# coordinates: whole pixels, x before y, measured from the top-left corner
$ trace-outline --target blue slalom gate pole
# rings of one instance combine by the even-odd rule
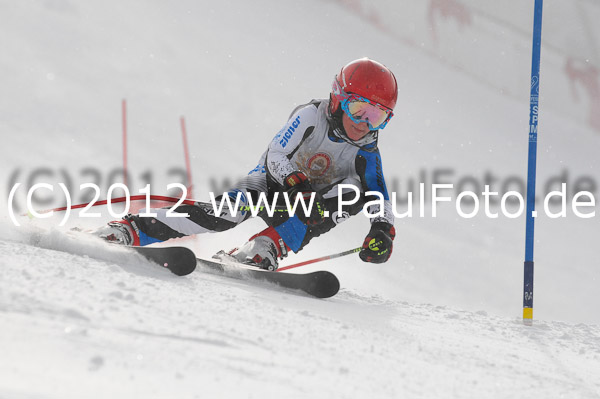
[[[539,81],[540,63],[542,19],[543,0],[535,0],[533,32],[530,105],[528,161],[527,190],[526,229],[526,241],[524,271],[523,312],[523,321],[527,324],[531,324],[533,317],[533,295],[534,273],[534,233],[535,203],[536,167],[537,149],[538,120],[539,112]]]

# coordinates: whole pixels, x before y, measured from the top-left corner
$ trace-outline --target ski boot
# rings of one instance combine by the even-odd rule
[[[127,246],[140,246],[140,240],[136,227],[133,222],[127,219],[127,217],[119,221],[111,221],[106,225],[92,232],[92,234],[109,242]]]
[[[235,248],[227,253],[221,251],[212,257],[222,260],[230,260],[252,266],[271,271],[277,270],[278,266],[278,259],[282,259],[287,256],[290,249],[283,241],[273,227],[270,227],[250,238],[250,240],[240,248]]]

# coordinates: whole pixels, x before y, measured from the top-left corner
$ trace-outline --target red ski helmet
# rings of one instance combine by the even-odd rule
[[[342,101],[346,94],[356,94],[391,110],[393,110],[396,104],[398,92],[397,82],[393,73],[385,66],[378,62],[365,57],[351,62],[342,68],[339,74],[334,77],[333,88],[330,97],[330,113],[333,114],[340,108],[340,101]],[[339,92],[340,87],[343,93]]]

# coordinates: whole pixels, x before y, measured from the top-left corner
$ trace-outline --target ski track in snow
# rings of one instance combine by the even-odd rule
[[[517,320],[429,304],[387,301],[376,297],[365,297],[344,289],[328,301],[198,272],[180,279],[157,267],[114,263],[14,242],[0,241],[2,277],[0,284],[0,316],[3,320],[0,339],[5,345],[0,366],[0,397],[17,398],[117,397],[233,397],[338,397],[342,398],[437,397],[560,397],[597,398],[600,391],[600,328],[596,325],[538,322],[529,328]]]

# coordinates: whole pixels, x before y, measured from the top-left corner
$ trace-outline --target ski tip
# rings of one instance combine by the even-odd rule
[[[196,268],[196,258],[194,252],[188,248],[184,247],[160,247],[156,248],[150,247],[133,247],[131,248],[152,262],[167,269],[177,276],[184,276],[193,272]]]
[[[313,278],[311,283],[307,290],[308,293],[318,298],[324,299],[327,298],[332,297],[338,293],[340,288],[340,283],[338,278],[332,273],[328,271],[319,271],[310,273]]]
[[[192,273],[196,268],[197,263],[195,255],[193,251],[188,248],[180,247],[181,250],[177,257],[170,263],[168,261],[164,266],[168,268],[172,273],[178,276],[184,276]]]

